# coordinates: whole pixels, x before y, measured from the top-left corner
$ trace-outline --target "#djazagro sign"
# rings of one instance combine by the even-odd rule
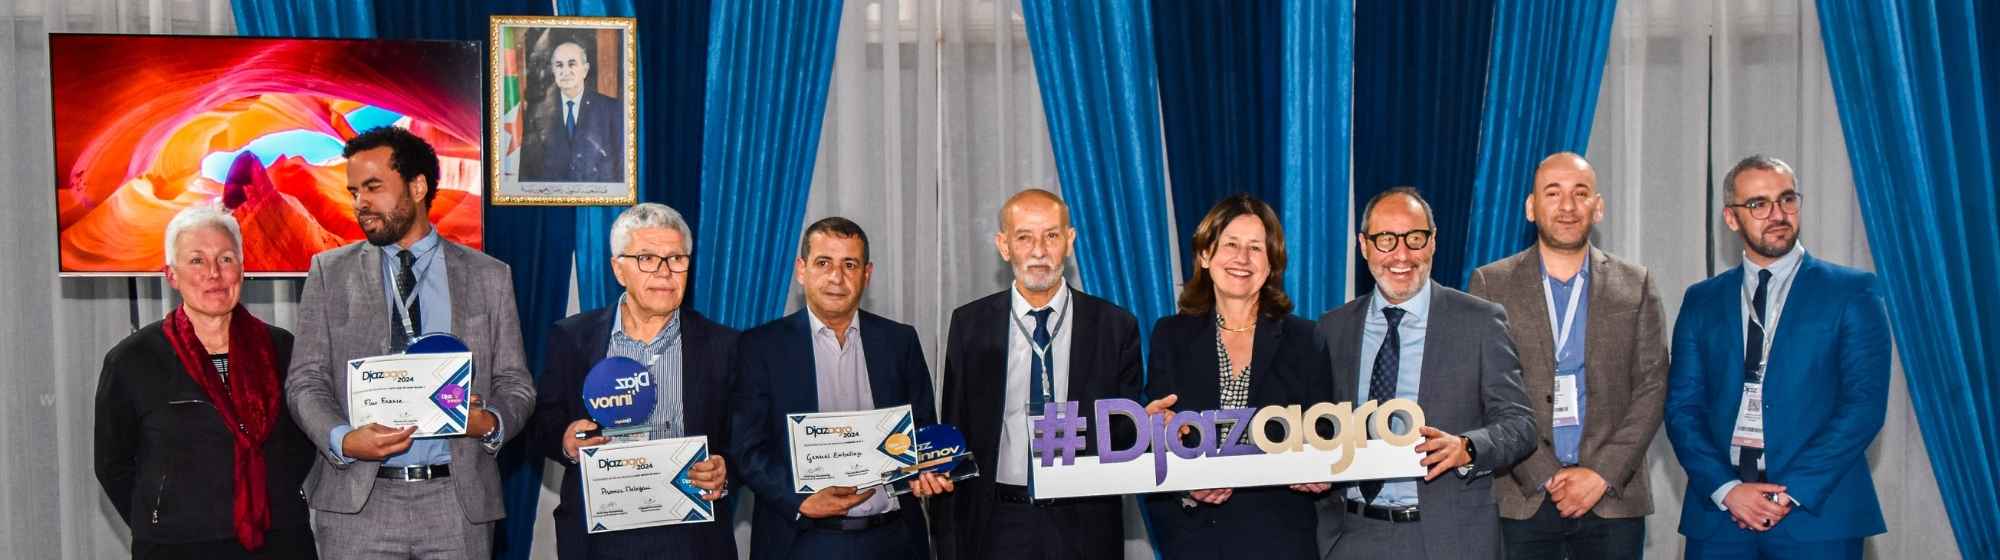
[[[1032,494],[1039,499],[1415,477],[1423,477],[1422,455],[1414,451],[1424,419],[1420,406],[1407,399],[1359,403],[1332,403],[1178,412],[1169,421],[1164,415],[1149,416],[1141,404],[1124,398],[1096,400],[1093,417],[1078,416],[1079,402],[1049,403],[1044,415],[1030,418],[1030,452]],[[1139,438],[1118,448],[1109,428],[1114,420],[1136,425]],[[1098,456],[1078,455],[1091,442]],[[1331,425],[1331,434],[1314,427],[1318,425]]]

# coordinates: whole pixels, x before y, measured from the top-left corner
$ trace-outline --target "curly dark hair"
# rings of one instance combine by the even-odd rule
[[[385,146],[391,149],[390,166],[407,182],[418,176],[426,177],[428,186],[423,202],[426,208],[430,207],[439,189],[439,160],[433,147],[426,141],[408,130],[394,126],[381,126],[366,131],[347,141],[343,149],[343,157],[351,158],[357,153]]]

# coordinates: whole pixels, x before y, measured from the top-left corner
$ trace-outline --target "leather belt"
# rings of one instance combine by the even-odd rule
[[[840,517],[820,519],[807,519],[811,528],[832,531],[863,531],[883,526],[899,521],[902,514],[900,509],[866,517]]]
[[[381,466],[376,474],[377,478],[405,481],[422,481],[450,477],[450,465],[417,465],[403,467]]]
[[[1421,518],[1419,509],[1415,506],[1407,507],[1389,507],[1369,505],[1359,501],[1345,500],[1347,512],[1363,516],[1367,518],[1388,521],[1394,523],[1418,522]]]

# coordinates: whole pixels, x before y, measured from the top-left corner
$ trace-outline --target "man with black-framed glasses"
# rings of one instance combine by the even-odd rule
[[[1423,442],[1416,447],[1428,472],[1426,477],[1338,484],[1319,505],[1319,541],[1323,558],[1498,558],[1503,550],[1490,473],[1520,461],[1536,448],[1536,425],[1522,388],[1520,365],[1506,326],[1506,313],[1499,305],[1436,283],[1430,277],[1437,233],[1430,206],[1413,187],[1397,187],[1372,197],[1364,208],[1356,241],[1376,283],[1375,290],[1321,316],[1317,329],[1329,352],[1336,398],[1357,403],[1398,398],[1416,401],[1424,410]],[[1400,433],[1406,429],[1394,418],[1390,428]]]
[[[1679,531],[1688,538],[1688,558],[1860,558],[1863,538],[1886,532],[1865,451],[1882,427],[1886,408],[1890,347],[1886,314],[1874,275],[1812,258],[1801,245],[1802,199],[1795,169],[1778,158],[1755,154],[1736,163],[1723,179],[1726,201],[1721,211],[1727,226],[1743,238],[1744,264],[1688,288],[1675,325],[1666,413],[1669,438],[1688,478]]]
[[[549,459],[574,467],[580,448],[620,442],[706,435],[712,455],[692,468],[689,476],[707,500],[719,500],[728,493],[724,454],[730,445],[729,411],[724,404],[733,387],[737,331],[709,320],[685,305],[693,243],[692,231],[678,211],[657,203],[640,203],[625,210],[611,225],[612,274],[625,291],[616,304],[563,319],[548,334],[545,374],[539,379],[537,408],[531,424],[530,445]],[[562,475],[560,505],[553,511],[559,559],[572,560],[656,555],[669,550],[690,558],[736,558],[736,547],[730,524],[733,500],[719,501],[714,522],[651,527],[589,534],[583,519],[585,503],[578,468],[567,468]],[[624,357],[647,366],[643,390],[652,390],[654,406],[642,430],[576,437],[600,429],[584,409],[583,388],[586,375],[601,359]]]

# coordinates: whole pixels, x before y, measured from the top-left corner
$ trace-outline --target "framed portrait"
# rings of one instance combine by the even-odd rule
[[[491,200],[497,205],[628,205],[637,202],[637,110],[636,20],[629,18],[593,17],[494,16],[490,19],[491,72],[488,117],[493,155]]]

